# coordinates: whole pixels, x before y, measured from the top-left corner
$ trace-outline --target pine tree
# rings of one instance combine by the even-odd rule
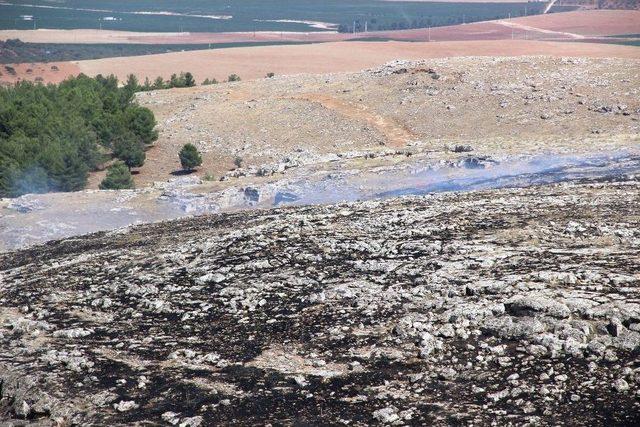
[[[144,163],[146,156],[140,143],[136,140],[134,135],[130,134],[124,134],[114,143],[114,154],[118,159],[122,160],[129,169],[136,167],[141,167]]]
[[[195,146],[189,143],[184,145],[179,154],[179,158],[181,163],[182,168],[187,171],[195,170],[194,169],[202,164],[202,159],[200,154]]]
[[[152,87],[154,90],[165,89],[166,87],[166,85],[164,79],[160,76],[158,76],[155,80]]]
[[[11,197],[14,193],[14,184],[16,176],[21,172],[17,163],[11,159],[7,157],[0,152],[0,197]]]
[[[136,106],[132,106],[126,109],[125,114],[126,125],[139,139],[143,144],[150,144],[158,138],[158,132],[154,129],[156,125],[156,121],[152,112],[147,108]]]
[[[118,162],[108,168],[106,178],[100,183],[99,188],[104,190],[131,189],[135,187],[128,167],[123,162]]]
[[[133,74],[129,74],[127,77],[127,81],[124,87],[124,88],[133,92],[134,92],[138,91],[140,87],[139,84],[138,78]]]
[[[184,75],[184,85],[187,87],[192,87],[196,85],[196,84],[195,80],[193,76],[190,72],[186,72]]]
[[[179,78],[175,73],[170,76],[169,85],[169,87],[173,88],[178,87],[182,87],[182,83],[180,77]]]

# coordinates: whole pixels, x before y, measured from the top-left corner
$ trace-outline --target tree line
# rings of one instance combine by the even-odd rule
[[[113,75],[106,77],[99,75],[93,79],[82,74],[66,80],[58,85],[21,82],[13,86],[0,88],[0,197],[13,197],[28,193],[39,193],[53,191],[76,191],[84,188],[87,182],[88,172],[113,159],[118,159],[129,168],[143,165],[145,157],[145,148],[157,139],[156,122],[152,111],[134,103],[134,94],[137,90],[131,77],[125,86],[119,87],[117,78]]]
[[[498,14],[494,16],[478,15],[452,16],[436,16],[432,17],[408,20],[392,21],[386,21],[380,22],[374,18],[366,22],[366,31],[390,31],[412,29],[418,29],[432,27],[447,26],[489,20],[496,20],[505,16]],[[350,24],[339,24],[337,31],[340,33],[359,33],[365,31],[365,21],[357,20]]]
[[[126,85],[130,87],[135,91],[148,91],[175,88],[195,87],[197,83],[192,73],[188,72],[182,72],[179,74],[172,74],[168,80],[164,80],[162,76],[158,76],[153,82],[147,77],[141,85],[134,75],[129,75]],[[214,78],[205,78],[200,85],[210,85],[220,83]],[[228,82],[237,82],[242,79],[236,74],[230,74],[227,79]],[[268,76],[272,77],[274,73],[269,73]]]

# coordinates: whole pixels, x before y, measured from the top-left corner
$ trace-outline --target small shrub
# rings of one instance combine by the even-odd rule
[[[236,167],[238,168],[242,167],[243,161],[244,160],[240,157],[235,157],[233,162]]]
[[[234,82],[241,81],[241,77],[236,74],[232,74],[228,76],[228,82]]]
[[[266,78],[273,78],[275,75],[275,73],[271,72],[270,72],[266,74]]]
[[[474,150],[473,149],[470,145],[456,145],[453,149],[452,151],[456,153],[470,152]]]
[[[202,179],[205,181],[214,181],[215,179],[214,175],[209,172],[207,172]]]

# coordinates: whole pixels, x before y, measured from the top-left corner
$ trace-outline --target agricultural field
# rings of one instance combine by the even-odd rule
[[[32,0],[27,3],[9,0],[0,2],[0,29],[28,29],[39,28],[62,29],[78,29],[85,28],[136,31],[171,32],[296,31],[312,32],[323,31],[352,32],[355,23],[356,30],[363,31],[366,21],[368,30],[391,30],[448,25],[540,13],[545,3],[463,3],[399,2],[356,0],[300,0],[293,2],[282,0],[247,0],[231,2],[227,0],[190,0],[179,2],[164,0],[101,1],[93,0],[65,0],[53,3],[45,0]]]
[[[203,44],[163,44],[159,45],[145,44],[110,44],[104,43],[87,44],[73,43],[25,43],[17,39],[10,39],[4,42],[0,40],[0,64],[64,61],[72,61],[131,56],[136,56],[209,49],[222,49],[230,47],[247,47],[263,44],[259,42]],[[288,44],[297,44],[293,42],[271,42],[275,45]]]

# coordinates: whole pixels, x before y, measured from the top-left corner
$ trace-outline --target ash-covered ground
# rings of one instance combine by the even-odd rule
[[[452,193],[324,206],[311,206],[210,215],[73,238],[0,255],[0,423],[127,425],[368,425],[372,424],[417,425],[639,425],[640,415],[640,182],[629,176],[624,181],[583,184],[568,183],[528,188]]]

